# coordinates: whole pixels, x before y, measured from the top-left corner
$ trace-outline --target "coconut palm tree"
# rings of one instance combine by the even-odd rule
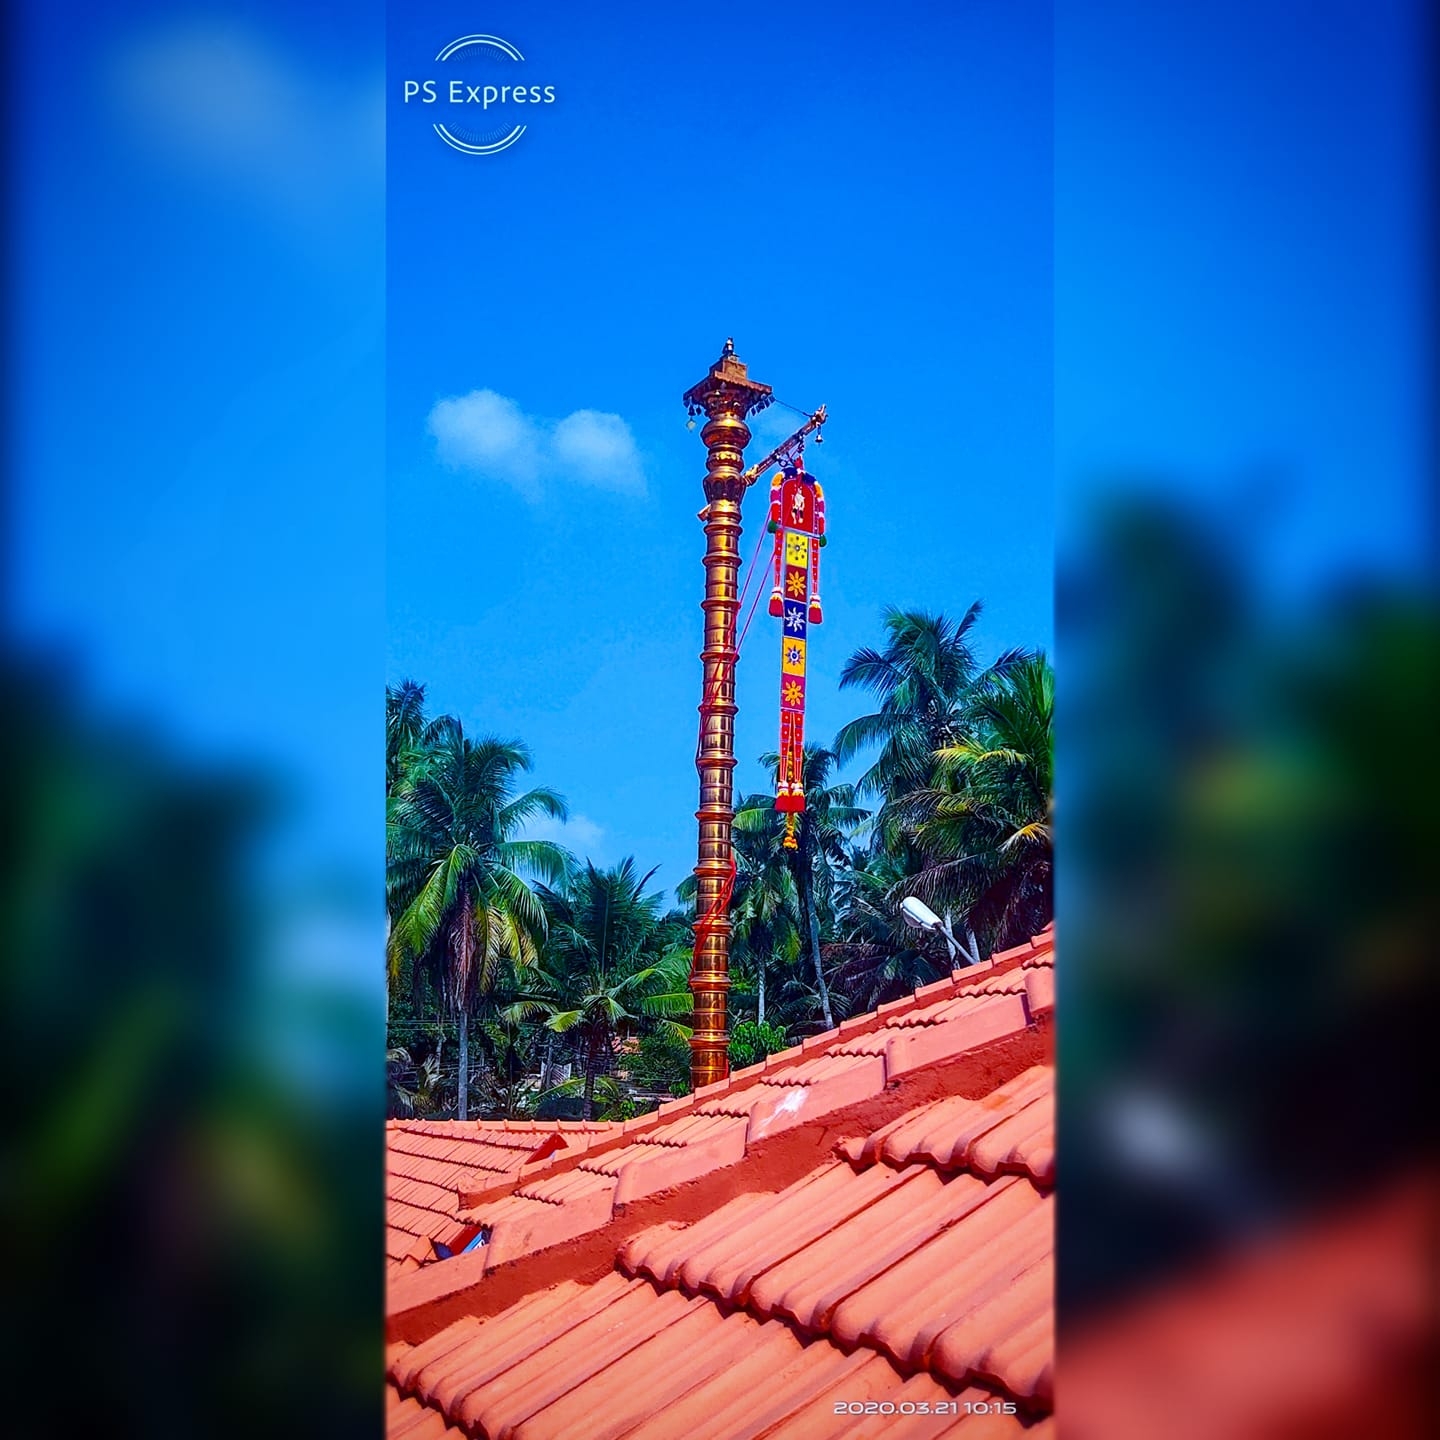
[[[879,849],[852,848],[846,866],[838,872],[836,900],[838,943],[827,947],[834,960],[833,975],[835,989],[845,991],[854,1013],[874,1009],[950,972],[948,952],[931,937],[920,935],[902,920],[899,906],[912,887],[911,870],[916,861],[908,846],[902,855]]]
[[[783,848],[783,817],[775,811],[773,795],[747,796],[732,825],[737,834],[762,837],[764,849],[782,863],[793,879],[814,975],[816,995],[826,1030],[835,1025],[830,994],[824,973],[820,944],[820,907],[830,901],[834,885],[834,867],[845,860],[845,840],[870,818],[870,812],[856,806],[856,787],[849,784],[829,784],[837,760],[833,751],[817,745],[805,746],[803,773],[806,808],[801,816],[795,850]],[[761,763],[778,773],[779,756],[773,753],[761,756]]]
[[[681,914],[662,915],[662,895],[644,891],[655,870],[640,875],[632,857],[605,871],[589,862],[560,888],[538,887],[549,918],[542,962],[524,974],[525,990],[503,1013],[512,1025],[541,1019],[552,1032],[577,1038],[582,1055],[585,1118],[594,1119],[596,1086],[601,1067],[613,1053],[614,1043],[647,1019],[688,1039],[689,1031],[675,1018],[690,1012],[688,929]]]
[[[878,745],[878,753],[855,787],[857,796],[882,798],[875,826],[885,846],[895,843],[894,805],[903,797],[931,783],[935,752],[958,741],[964,706],[971,687],[983,672],[969,639],[983,607],[977,599],[957,623],[944,615],[887,607],[882,616],[888,639],[883,648],[861,647],[846,662],[841,672],[840,688],[866,688],[880,698],[879,710],[849,722],[837,734],[834,746],[836,763],[843,766],[865,749]],[[990,670],[1000,673],[1022,653],[1009,651]]]
[[[398,686],[386,686],[386,795],[391,794],[420,745],[427,723],[424,711],[425,687],[411,680],[405,680]]]
[[[573,862],[554,842],[521,838],[525,823],[542,816],[565,819],[565,800],[544,786],[517,794],[516,777],[532,768],[528,749],[518,742],[466,738],[460,720],[447,716],[426,725],[387,804],[387,898],[391,924],[387,950],[392,980],[406,962],[434,977],[458,1023],[460,1060],[459,1117],[468,1119],[469,1021],[478,999],[490,991],[500,966],[508,959],[524,967],[536,961],[536,944],[545,931],[546,913],[528,881],[533,878],[560,884]]]
[[[927,900],[957,905],[970,928],[990,950],[1006,947],[1041,929],[1053,915],[1052,785],[1054,672],[1042,653],[1017,659],[1003,674],[992,674],[976,687],[968,701],[964,735],[936,752],[935,783],[908,796],[899,807],[927,861],[914,879],[915,892]]]
[[[765,1024],[767,1008],[767,978],[776,959],[784,959],[793,964],[801,949],[801,932],[805,924],[792,870],[784,858],[784,852],[766,831],[733,830],[732,835],[737,864],[737,879],[730,909],[732,966],[738,971],[752,970],[756,988],[757,1024]]]

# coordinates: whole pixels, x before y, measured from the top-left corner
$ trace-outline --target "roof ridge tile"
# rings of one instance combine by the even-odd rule
[[[988,973],[995,969],[995,957],[988,957],[974,964],[957,967],[952,972],[952,979],[958,983],[962,983],[966,978]]]
[[[1013,1127],[999,1139],[1011,1145],[991,1171],[1014,1164],[1045,1184],[1044,1176],[1024,1164],[1036,1146],[1028,1143],[1053,1131],[1053,1066],[1037,1064],[979,1098],[953,1096],[921,1105],[872,1132],[868,1137],[848,1142],[842,1152],[851,1165],[863,1168],[879,1163],[897,1166],[923,1161],[943,1169],[957,1169],[968,1165],[972,1146],[1009,1123]],[[1028,1122],[1012,1123],[1038,1105]],[[1053,1170],[1053,1144],[1051,1140],[1049,1164]],[[1048,1112],[1043,1108],[1048,1099],[1051,1103]]]
[[[927,1000],[952,991],[956,983],[953,974],[944,978],[915,988],[913,993],[916,1000]]]
[[[912,993],[901,996],[891,1001],[883,1002],[876,1007],[875,1013],[880,1016],[889,1016],[901,1011],[905,1011],[914,1008],[916,1004],[916,996]]]
[[[763,1069],[767,1072],[798,1061],[803,1056],[803,1043],[778,1052],[768,1055],[763,1063]]]
[[[987,999],[976,1005],[971,1013],[945,1023],[896,1030],[886,1047],[885,1070],[888,1078],[893,1079],[942,1063],[967,1051],[1023,1031],[1030,1024],[1023,999],[1017,996],[1002,995]]]
[[[840,1024],[833,1033],[839,1039],[846,1039],[859,1035],[868,1034],[879,1028],[881,1024],[878,1014],[873,1011],[867,1011],[861,1015],[851,1017]]]
[[[1003,951],[995,952],[990,958],[992,964],[998,967],[1009,961],[1022,958],[1032,953],[1036,949],[1033,940],[1027,939],[1025,942]]]

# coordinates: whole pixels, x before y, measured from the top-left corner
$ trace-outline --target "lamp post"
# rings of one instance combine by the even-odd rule
[[[700,432],[707,449],[704,487],[707,504],[700,514],[706,532],[703,669],[699,771],[698,847],[695,946],[689,983],[694,1001],[691,1070],[693,1090],[728,1076],[727,992],[730,921],[723,904],[733,867],[732,849],[736,636],[739,589],[741,505],[747,484],[743,463],[744,448],[752,436],[745,419],[771,402],[771,388],[748,379],[747,368],[737,357],[730,339],[706,376],[681,398],[692,414],[708,417]]]
[[[910,896],[902,900],[901,913],[905,922],[915,928],[940,934],[946,941],[952,965],[959,956],[964,956],[964,965],[979,964],[978,949],[974,935],[967,927],[968,945],[963,945],[956,938],[953,932],[950,915],[948,910],[943,920],[916,897]]]

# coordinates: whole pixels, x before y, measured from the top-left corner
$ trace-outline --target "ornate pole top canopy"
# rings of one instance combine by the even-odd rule
[[[701,411],[712,415],[718,409],[729,409],[743,417],[760,410],[772,403],[771,387],[749,379],[747,367],[736,355],[733,338],[727,338],[721,353],[704,379],[685,392],[681,400],[692,415]]]
[[[749,379],[746,365],[736,356],[733,339],[727,338],[721,353],[704,379],[686,391],[681,400],[692,417],[704,413],[708,422],[700,433],[708,449],[706,488],[707,500],[726,498],[739,502],[748,484],[742,476],[743,450],[751,435],[744,419],[773,403],[771,387]]]

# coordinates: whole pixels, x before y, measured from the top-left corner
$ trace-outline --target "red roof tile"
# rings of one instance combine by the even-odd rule
[[[979,1164],[986,1175],[995,1175],[999,1155],[1030,1183],[941,1173],[965,1165],[989,1138],[1018,1134],[1036,1153],[1053,1154],[1053,1071],[1038,1066],[981,1102],[946,1100],[922,1107],[870,1137],[855,1156],[821,1169],[777,1197],[759,1197],[726,1207],[687,1229],[646,1232],[620,1251],[625,1271],[748,1308],[760,1318],[781,1315],[808,1332],[833,1332],[846,1344],[872,1343],[903,1365],[931,1366],[953,1381],[983,1374],[1028,1399],[1048,1390],[1052,1206],[1036,1183],[1023,1144],[1000,1143]],[[950,1330],[935,1327],[947,1316],[958,1323]]]
[[[1272,1440],[1276,1437],[1420,1436],[1434,1431],[1434,1224],[1437,1177],[1430,1171],[1406,1176],[1368,1194],[1363,1176],[1341,1210],[1258,1235],[1096,1318],[1087,1317],[1067,1335],[1065,1358],[1066,1434],[1080,1440],[1147,1440],[1159,1434],[1179,1440]]]
[[[760,1143],[880,1096],[905,1078],[927,1075],[981,1048],[1024,1033],[1053,1003],[1053,929],[983,966],[971,967],[779,1054],[659,1111],[626,1123],[552,1126],[507,1122],[503,1129],[430,1122],[391,1130],[391,1258],[408,1253],[423,1265],[436,1257],[433,1247],[406,1247],[404,1236],[430,1238],[454,1248],[485,1227],[490,1233],[488,1258],[469,1261],[463,1275],[472,1281],[497,1266],[603,1228],[624,1207],[738,1163]],[[1014,1166],[1008,1152],[1027,1143],[1023,1128],[1039,1119],[1034,1115],[986,1144],[978,1160],[992,1170]],[[432,1168],[418,1174],[410,1164],[420,1135],[445,1149],[426,1161]],[[581,1172],[614,1178],[613,1188],[572,1177],[577,1165]],[[432,1187],[417,1194],[394,1182],[397,1174]]]
[[[982,1099],[953,1098],[913,1116],[905,1116],[871,1135],[853,1156],[858,1163],[872,1163],[881,1158],[892,1164],[905,1164],[918,1157],[940,1166],[958,1168],[964,1165],[990,1175],[1003,1168],[1022,1168],[1036,1181],[1047,1185],[1053,1177],[1054,1095],[1049,1070],[1037,1067]]]
[[[659,1296],[642,1280],[621,1290],[603,1289],[603,1304],[557,1336],[528,1324],[528,1334],[515,1334],[499,1316],[494,1342],[504,1361],[470,1358],[465,1346],[421,1371],[420,1386],[435,1398],[418,1403],[443,1427],[449,1417],[468,1434],[492,1440],[566,1440],[583,1434],[589,1440],[671,1440],[743,1440],[751,1436],[810,1437],[875,1434],[920,1436],[1007,1437],[1028,1434],[1020,1418],[986,1413],[1007,1403],[992,1390],[976,1386],[955,1390],[924,1371],[906,1377],[883,1355],[864,1348],[848,1354],[830,1345],[814,1346],[780,1322],[765,1322],[672,1292]]]
[[[435,1242],[452,1248],[475,1229],[461,1221],[462,1195],[509,1187],[527,1166],[609,1127],[590,1126],[581,1134],[561,1134],[555,1123],[392,1121],[387,1124],[387,1256],[394,1270],[408,1262],[424,1263],[436,1258]]]
[[[392,1440],[462,1440],[463,1433],[448,1424],[440,1413],[411,1399],[400,1399],[387,1408],[387,1436]]]
[[[488,1145],[520,1158],[488,1180],[472,1162],[468,1180],[413,1171],[414,1137],[455,1146],[456,1127],[390,1127],[392,1237],[407,1238],[453,1194],[477,1200],[448,1217],[453,1233],[488,1232],[469,1254],[415,1270],[420,1244],[391,1268],[390,1424],[456,1426],[470,1437],[708,1437],[872,1435],[1045,1435],[1052,1395],[1053,1071],[1043,1062],[1051,1043],[1037,1022],[1053,1004],[1053,930],[984,966],[974,967],[625,1126],[461,1129],[461,1153],[424,1153],[428,1165],[465,1168]]]
[[[1051,1280],[1054,1203],[1030,1159],[1048,1148],[1054,1071],[1045,1065],[1026,1071],[981,1101],[942,1099],[917,1107],[777,1194],[742,1195],[691,1225],[653,1225],[621,1247],[615,1271],[593,1285],[564,1284],[537,1291],[490,1318],[462,1317],[415,1346],[393,1345],[387,1355],[392,1392],[430,1408],[439,1420],[485,1440],[563,1440],[567,1437],[708,1437],[874,1435],[1018,1436],[1049,1410],[1052,1387]],[[1003,1164],[977,1172],[972,1162],[986,1139],[1011,1133]]]

